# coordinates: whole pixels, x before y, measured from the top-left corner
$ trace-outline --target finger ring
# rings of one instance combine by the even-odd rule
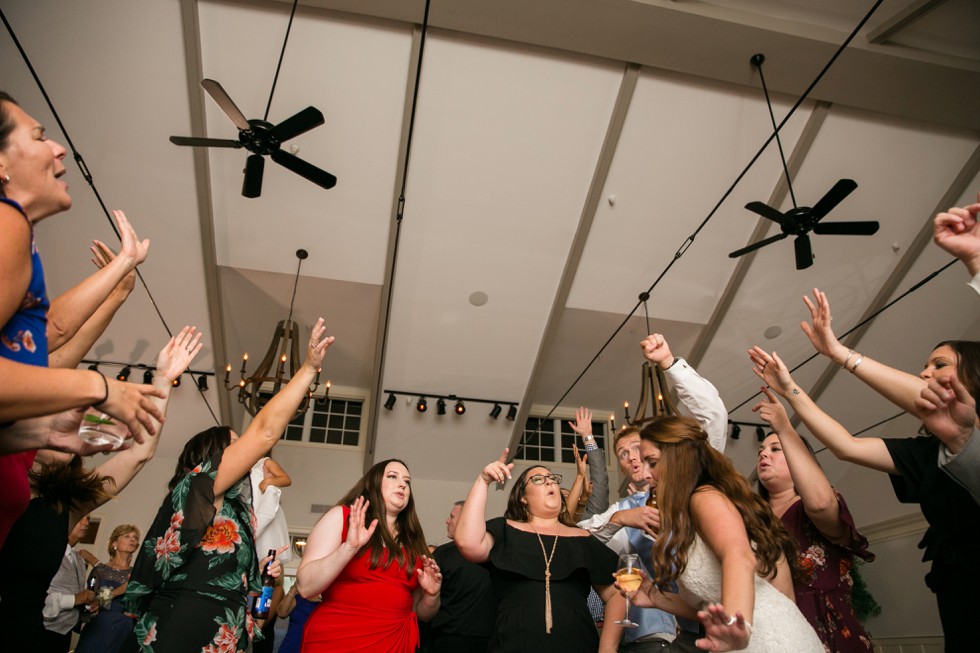
[[[730,616],[728,620],[724,622],[725,627],[726,626],[730,626],[734,625],[737,620],[736,616],[732,615],[733,616]]]

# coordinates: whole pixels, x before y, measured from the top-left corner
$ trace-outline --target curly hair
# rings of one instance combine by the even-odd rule
[[[131,533],[136,533],[137,539],[141,537],[140,529],[135,525],[131,524],[123,524],[114,528],[108,539],[107,548],[110,558],[115,555],[116,549],[113,544],[122,537]]]
[[[697,533],[690,500],[695,492],[710,487],[717,489],[733,504],[741,516],[758,562],[757,570],[764,577],[771,578],[775,575],[780,558],[784,558],[797,577],[797,543],[766,502],[754,492],[745,477],[736,470],[730,460],[710,446],[707,435],[697,421],[687,417],[661,416],[650,422],[641,432],[641,438],[659,448],[657,495],[661,519],[660,535],[651,553],[655,584],[661,589],[667,589],[685,570],[689,550]]]
[[[528,521],[527,505],[524,501],[528,474],[532,469],[544,469],[550,473],[550,469],[542,465],[535,465],[524,470],[517,478],[509,496],[504,517],[513,521],[524,522]],[[577,526],[567,508],[566,503],[563,496],[558,517],[560,524],[572,527]]]
[[[416,512],[413,492],[409,492],[408,503],[395,519],[399,535],[395,536],[388,529],[381,487],[386,467],[391,463],[399,463],[408,469],[404,462],[398,459],[388,459],[375,464],[367,472],[337,504],[348,506],[359,497],[365,497],[369,503],[364,523],[368,524],[377,518],[378,524],[367,545],[371,552],[370,568],[374,569],[383,564],[385,570],[394,560],[405,570],[408,575],[412,575],[419,560],[429,553],[422,527]],[[394,551],[394,555],[387,554]]]

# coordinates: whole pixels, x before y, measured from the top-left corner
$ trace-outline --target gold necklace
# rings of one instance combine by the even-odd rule
[[[550,556],[546,553],[542,538],[531,522],[527,522],[535,533],[539,542],[545,561],[545,617],[546,633],[550,635],[553,623],[550,594],[550,565],[554,555],[560,531],[561,524],[559,521],[556,531],[554,542],[551,551]]]
[[[795,494],[775,508],[774,507],[774,511],[780,509],[787,506],[796,499],[799,495]]]

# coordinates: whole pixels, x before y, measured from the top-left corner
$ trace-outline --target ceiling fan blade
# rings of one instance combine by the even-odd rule
[[[277,150],[272,152],[271,157],[275,162],[309,180],[325,189],[329,189],[335,186],[337,182],[337,178],[333,175],[283,150]]]
[[[240,148],[243,146],[237,141],[226,139],[220,139],[176,136],[171,136],[169,139],[171,143],[181,146],[221,147],[228,148]]]
[[[755,213],[780,225],[784,223],[786,216],[777,210],[759,201],[754,201],[745,205],[745,208]]]
[[[235,104],[227,93],[217,81],[209,79],[204,79],[201,83],[202,86],[235,125],[239,129],[243,131],[248,131],[252,128],[245,117]]]
[[[796,263],[796,269],[801,270],[810,267],[813,263],[813,254],[810,240],[808,235],[804,234],[795,239],[794,243]]]
[[[857,187],[857,183],[850,179],[841,179],[816,203],[810,211],[810,215],[814,220],[818,221],[824,217]]]
[[[876,221],[856,221],[854,222],[839,222],[819,223],[814,226],[813,231],[815,234],[826,235],[873,235],[879,230],[879,223]]]
[[[259,197],[261,193],[264,167],[264,159],[262,155],[257,154],[253,154],[247,157],[244,173],[244,178],[242,192],[243,196],[249,198],[255,198]]]
[[[272,128],[271,133],[281,142],[286,141],[325,123],[324,117],[321,112],[314,107],[310,106],[278,124]]]
[[[736,258],[770,244],[786,238],[789,235],[785,233],[780,233],[780,234],[758,241],[743,248],[734,251],[729,254],[729,258]]]

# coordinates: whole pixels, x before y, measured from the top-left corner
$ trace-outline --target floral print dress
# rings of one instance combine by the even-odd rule
[[[198,466],[184,477],[165,499],[138,554],[124,600],[129,611],[136,615],[135,635],[143,653],[186,653],[192,651],[207,653],[228,653],[245,650],[254,634],[252,620],[246,608],[248,594],[259,592],[257,557],[254,542],[254,518],[247,476],[226,492],[219,510],[214,509],[214,482],[221,457],[221,452]]]
[[[868,541],[858,530],[842,496],[837,494],[841,521],[847,526],[851,540],[844,546],[832,543],[818,530],[806,514],[802,501],[794,502],[780,519],[797,540],[799,548],[798,560],[804,576],[800,582],[793,582],[797,606],[817,633],[828,653],[869,653],[874,649],[870,637],[858,621],[851,603],[852,578],[851,572],[855,555],[870,563],[876,557],[867,550]]]

